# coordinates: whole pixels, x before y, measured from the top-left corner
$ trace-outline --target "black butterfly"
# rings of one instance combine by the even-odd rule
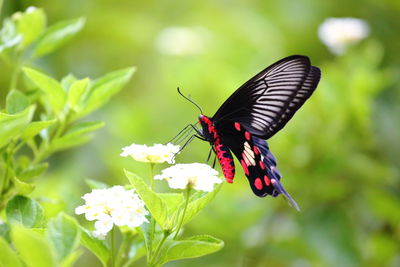
[[[232,183],[236,171],[231,150],[241,164],[253,191],[257,196],[262,197],[269,195],[275,197],[282,194],[290,200],[297,210],[298,205],[285,190],[280,182],[281,175],[276,167],[276,161],[265,140],[271,137],[280,130],[311,95],[317,86],[321,75],[319,68],[312,66],[308,57],[295,55],[280,60],[262,71],[252,78],[233,93],[211,118],[201,114],[198,119],[202,129],[197,129],[200,138],[209,142],[216,154],[227,182]]]

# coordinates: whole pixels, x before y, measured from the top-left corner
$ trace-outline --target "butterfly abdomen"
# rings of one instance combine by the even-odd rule
[[[214,146],[217,156],[218,160],[220,164],[225,178],[228,183],[232,183],[234,178],[235,173],[235,169],[232,155],[229,150],[228,147],[220,143],[220,137],[215,144]]]
[[[222,143],[221,138],[211,120],[207,117],[203,115],[199,115],[199,121],[203,129],[202,133],[202,137],[206,139],[213,147],[225,178],[228,183],[232,183],[234,178],[235,172],[233,157],[229,150],[227,146]]]

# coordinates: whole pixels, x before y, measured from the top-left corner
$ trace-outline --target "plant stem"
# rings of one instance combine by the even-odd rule
[[[176,239],[183,224],[184,219],[186,212],[188,206],[190,193],[191,189],[190,187],[187,187],[185,197],[185,205],[182,214],[181,219],[178,226],[175,234],[173,238],[174,239]]]
[[[12,73],[9,90],[16,89],[16,88],[18,81],[19,74],[21,70],[21,68],[22,62],[20,53],[16,53],[16,62],[14,69]]]
[[[148,260],[151,259],[152,255],[153,247],[153,243],[155,232],[155,221],[153,217],[154,216],[151,216],[150,223],[150,230],[149,247],[149,251],[147,252]],[[154,163],[150,163],[150,176],[151,190],[155,191],[154,190]]]
[[[117,267],[121,266],[123,262],[126,257],[125,252],[126,254],[126,251],[129,246],[132,239],[132,234],[129,232],[124,235],[123,240],[118,252],[116,260],[115,259],[116,265]]]
[[[115,227],[113,227],[111,231],[111,266],[114,267],[115,267],[115,257],[114,253],[115,247]]]
[[[161,248],[163,244],[169,235],[169,232],[168,231],[164,231],[163,233],[163,237],[158,244],[154,254],[150,261],[148,265],[151,266],[153,266],[154,263],[157,258]]]
[[[154,163],[150,163],[150,178],[151,188],[154,192],[154,168],[155,164]]]

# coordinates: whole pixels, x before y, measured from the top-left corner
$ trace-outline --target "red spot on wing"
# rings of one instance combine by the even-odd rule
[[[237,121],[236,123],[235,121],[234,126],[237,131],[240,131],[241,130],[241,126]]]
[[[250,140],[251,135],[250,134],[247,130],[245,133],[245,137],[249,142]]]
[[[269,186],[271,183],[270,179],[266,176],[268,175],[264,175],[264,181],[267,186]]]
[[[249,175],[249,172],[248,167],[243,159],[241,160],[240,161],[240,162],[244,170],[244,171],[247,176]]]
[[[260,159],[259,164],[262,170],[266,169],[265,168],[265,165],[264,164]]]
[[[258,155],[260,154],[260,152],[258,148],[256,147],[258,146],[254,146],[254,150],[253,148],[255,154]]]
[[[254,182],[254,186],[259,190],[260,190],[264,187],[263,186],[262,182],[260,178],[256,178]]]

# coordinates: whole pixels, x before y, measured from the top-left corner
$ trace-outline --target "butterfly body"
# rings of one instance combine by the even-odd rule
[[[227,182],[232,183],[235,173],[235,169],[232,155],[230,152],[228,147],[222,142],[221,137],[217,131],[215,127],[209,117],[200,114],[199,118],[199,122],[202,126],[202,137],[212,145],[217,156],[217,158],[220,164],[225,178]]]
[[[281,194],[287,197],[297,210],[297,204],[285,190],[280,182],[281,176],[276,166],[276,161],[265,140],[271,137],[283,127],[311,95],[317,86],[320,79],[320,71],[317,67],[312,66],[308,57],[295,55],[282,59],[268,67],[256,75],[238,89],[222,104],[213,117],[208,117],[204,115],[199,115],[199,122],[202,127],[200,133],[201,137],[212,145],[216,154],[227,182],[232,183],[235,173],[235,169],[232,152],[239,161],[254,193],[260,197],[271,195],[275,197]]]

